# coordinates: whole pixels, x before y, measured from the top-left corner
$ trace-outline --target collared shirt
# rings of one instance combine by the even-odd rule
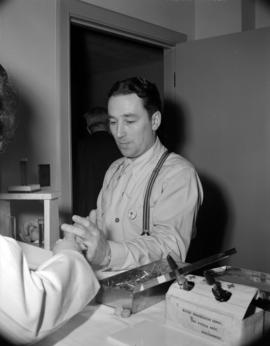
[[[150,236],[141,236],[142,231],[143,203],[147,184],[152,172],[161,156],[166,150],[157,137],[155,144],[141,156],[133,160],[124,157],[114,162],[108,170],[105,176],[102,189],[99,195],[97,205],[97,217],[98,227],[102,229],[110,243],[111,251],[111,258],[110,267],[115,270],[129,269],[166,257],[169,252],[184,262],[194,229],[197,211],[203,196],[202,187],[196,172],[191,164],[186,159],[172,152],[163,165],[154,184],[150,199]]]
[[[89,301],[94,297],[99,288],[99,284],[91,268],[83,256],[79,253],[73,250],[64,250],[43,263],[36,271],[30,271],[27,262],[21,248],[13,238],[0,236],[0,334],[12,342],[17,343],[29,343],[37,340],[45,336],[60,326],[67,320],[84,308]]]

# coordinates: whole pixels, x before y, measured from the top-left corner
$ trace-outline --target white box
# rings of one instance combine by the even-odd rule
[[[252,299],[257,295],[257,289],[253,287],[222,282],[222,288],[229,291],[233,294],[227,302],[220,302],[216,300],[212,292],[212,286],[208,285],[203,277],[189,275],[187,279],[195,282],[194,288],[190,291],[186,291],[180,288],[176,282],[171,285],[166,295],[166,309],[165,313],[166,323],[173,327],[180,328],[185,330],[193,334],[194,333],[217,344],[223,344],[236,346],[243,345],[262,335],[263,331],[263,321],[264,311],[253,307],[251,303]]]

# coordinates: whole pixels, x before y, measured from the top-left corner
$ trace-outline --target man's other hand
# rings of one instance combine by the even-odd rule
[[[64,224],[60,228],[65,232],[70,233],[76,236],[76,240],[80,245],[82,249],[86,251],[86,257],[89,262],[97,267],[104,267],[108,265],[110,261],[110,247],[108,242],[104,234],[101,230],[96,227],[94,211],[93,210],[87,218],[86,218],[75,215],[72,218],[74,225]]]

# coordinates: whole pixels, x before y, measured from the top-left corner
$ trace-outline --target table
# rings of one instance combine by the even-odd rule
[[[36,192],[24,193],[0,193],[0,199],[1,205],[0,209],[2,212],[2,219],[5,212],[5,216],[10,214],[10,203],[13,201],[17,201],[36,200],[43,201],[44,223],[44,248],[48,250],[52,249],[55,243],[59,238],[59,222],[58,199],[61,193],[54,191],[52,191],[46,188],[42,188],[42,190]],[[7,229],[7,227],[3,227],[2,229]]]
[[[66,324],[57,331],[34,345],[37,346],[100,346],[124,345],[141,346],[207,346],[214,345],[209,340],[205,340],[192,335],[182,330],[178,330],[167,327],[168,332],[165,339],[160,338],[159,342],[152,344],[147,334],[147,330],[143,330],[141,334],[139,343],[132,342],[127,344],[119,343],[111,336],[115,333],[126,328],[130,327],[130,331],[141,322],[148,323],[152,322],[155,326],[155,333],[159,332],[160,328],[164,328],[164,322],[165,300],[127,318],[122,318],[116,315],[113,308],[103,305],[97,305],[93,303],[89,304],[83,311],[75,316]],[[172,334],[173,338],[168,338]]]
[[[113,344],[109,337],[113,334],[128,327],[137,326],[140,322],[145,321],[154,323],[155,334],[164,327],[165,313],[165,302],[164,300],[127,318],[123,318],[116,314],[114,308],[107,306],[97,304],[94,299],[90,304],[86,306],[84,310],[79,313],[55,332],[35,344],[35,346],[102,346],[112,346]],[[171,342],[170,335],[174,338],[175,330],[170,334],[171,329],[168,329],[168,344],[161,337],[159,343],[155,342],[153,346],[207,346],[211,345],[209,340],[204,341],[197,337],[191,335],[186,332],[177,330],[177,340]],[[24,252],[30,267],[34,269],[52,256],[52,252],[44,249],[34,247],[34,246],[19,242]],[[100,279],[114,274],[111,272],[97,272],[97,277]],[[137,346],[151,346],[148,339],[145,344],[141,343]],[[141,334],[144,341],[146,337],[144,329]]]
[[[212,342],[208,339],[203,339],[195,335],[191,335],[186,331],[179,329],[173,329],[165,325],[165,302],[164,300],[127,318],[122,318],[116,312],[114,308],[103,305],[99,305],[94,301],[87,305],[84,310],[79,313],[55,332],[35,344],[37,346],[111,346],[113,345],[130,346],[204,346],[217,345],[217,342]],[[52,256],[52,252],[23,243],[19,243],[22,247],[31,268],[34,269],[39,265]],[[131,337],[139,330],[137,334],[140,338],[138,342],[119,343],[114,334],[126,330],[127,335]],[[96,273],[99,279],[113,275],[112,271],[100,273]],[[151,336],[158,336],[158,340],[152,341]],[[145,329],[138,328],[142,322]],[[149,332],[149,325],[151,328]]]

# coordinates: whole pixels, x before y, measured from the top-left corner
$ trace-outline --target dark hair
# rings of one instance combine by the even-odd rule
[[[83,115],[88,124],[89,128],[90,127],[96,126],[101,124],[107,127],[108,125],[108,116],[107,109],[104,107],[102,107],[98,106],[100,107],[94,107],[92,108],[87,112]]]
[[[8,142],[12,139],[14,134],[15,128],[15,114],[17,106],[17,99],[16,94],[8,79],[8,75],[6,71],[0,63],[0,136],[1,144],[0,151],[4,151]]]
[[[159,92],[155,84],[141,77],[133,77],[116,82],[112,87],[108,95],[108,99],[112,96],[123,95],[133,94],[134,93],[143,100],[143,104],[148,113],[150,118],[156,111],[161,111],[162,106]]]

